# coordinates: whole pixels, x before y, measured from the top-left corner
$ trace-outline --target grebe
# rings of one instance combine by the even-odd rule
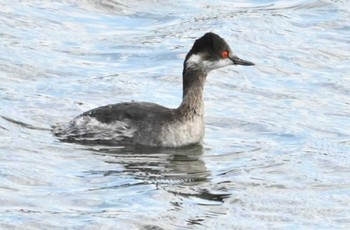
[[[178,147],[200,143],[204,135],[204,111],[203,90],[205,81],[208,73],[212,70],[231,65],[243,65],[250,66],[255,64],[241,59],[234,55],[231,49],[224,39],[218,35],[210,32],[195,41],[194,45],[186,56],[183,69],[183,97],[182,102],[178,108],[167,108],[157,104],[145,102],[130,102],[114,104],[101,107],[90,110],[78,116],[63,127],[58,127],[54,128],[55,135],[62,141],[90,144],[121,145],[139,145],[161,147]]]

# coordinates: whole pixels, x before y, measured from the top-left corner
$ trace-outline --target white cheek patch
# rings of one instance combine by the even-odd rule
[[[229,58],[221,59],[217,61],[213,61],[203,60],[202,56],[198,54],[192,54],[186,62],[187,69],[188,68],[194,68],[196,69],[201,68],[205,69],[209,71],[219,68],[224,67],[230,65],[234,64],[233,63]]]
[[[198,68],[198,67],[202,62],[202,57],[200,55],[196,54],[193,54],[187,59],[186,64],[187,68]]]
[[[210,61],[204,61],[203,64],[208,70],[212,70],[220,68],[231,65],[233,64],[232,60],[228,59],[230,58],[224,58],[226,59],[221,59],[217,61],[212,62]]]

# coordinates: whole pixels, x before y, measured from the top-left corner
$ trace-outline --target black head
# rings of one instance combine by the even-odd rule
[[[219,68],[230,65],[254,65],[254,63],[247,61],[243,60],[239,58],[233,54],[231,49],[224,39],[218,35],[214,33],[209,32],[200,38],[196,40],[192,48],[186,57],[185,62],[185,68],[193,67],[194,68],[202,68],[207,71]]]

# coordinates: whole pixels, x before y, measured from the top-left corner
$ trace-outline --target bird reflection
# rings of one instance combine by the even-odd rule
[[[101,189],[110,189],[143,184],[155,184],[157,189],[161,189],[178,196],[198,198],[205,200],[217,202],[222,202],[231,194],[212,192],[205,187],[210,186],[210,173],[201,157],[203,153],[203,147],[198,145],[172,149],[141,147],[125,147],[121,148],[99,147],[89,147],[88,150],[93,151],[95,155],[106,156],[105,162],[111,164],[122,165],[124,169],[103,171],[89,171],[89,173],[101,174],[104,176],[130,176],[136,180],[127,184],[106,187]]]
[[[201,158],[203,151],[203,146],[197,145],[174,149],[142,147],[134,147],[113,148],[105,147],[89,148],[87,149],[99,155],[108,156],[106,162],[110,164],[119,164],[124,167],[123,172],[110,170],[102,173],[106,176],[125,174],[133,176],[135,179],[139,179],[149,182],[147,183],[166,184],[193,182],[205,181],[210,174]]]

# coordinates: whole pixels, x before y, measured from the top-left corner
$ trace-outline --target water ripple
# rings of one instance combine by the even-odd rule
[[[350,133],[347,127],[350,122],[349,43],[350,34],[348,1],[317,0],[275,1],[200,1],[130,1],[110,0],[78,1],[0,1],[0,100],[0,155],[1,229],[112,229],[116,227],[135,229],[198,229],[295,228],[338,229],[350,226],[348,203],[350,203],[349,170]],[[83,146],[59,142],[50,131],[51,125],[67,121],[84,111],[102,105],[132,100],[156,102],[166,106],[177,107],[181,99],[181,76],[183,60],[193,41],[207,31],[216,32],[226,39],[238,56],[256,63],[254,68],[230,67],[209,73],[205,90],[206,112],[206,134],[203,145],[180,149],[164,149],[97,146]]]

